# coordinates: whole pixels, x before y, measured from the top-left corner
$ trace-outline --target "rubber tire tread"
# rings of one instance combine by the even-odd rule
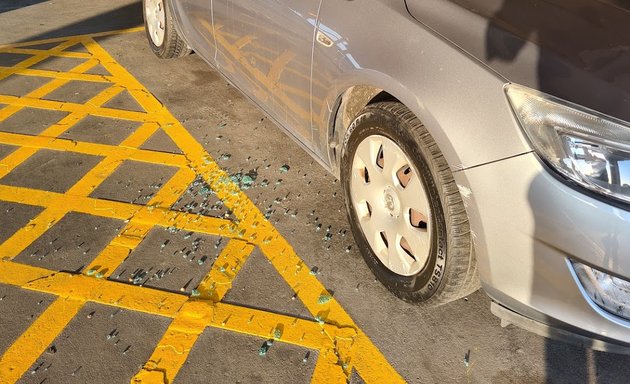
[[[428,156],[427,165],[437,188],[446,226],[447,242],[447,251],[445,272],[439,285],[432,296],[427,299],[421,299],[408,292],[396,292],[386,285],[394,294],[406,301],[430,307],[447,303],[469,295],[480,288],[477,266],[467,212],[461,195],[450,168],[438,146],[421,121],[404,105],[398,102],[390,101],[368,104],[356,117],[347,132],[353,132],[352,126],[361,124],[361,119],[369,118],[370,112],[384,113],[391,114],[397,122],[406,128],[419,146],[424,148]]]
[[[149,35],[146,23],[146,17],[144,18],[145,28],[151,49],[156,56],[162,59],[170,59],[183,57],[189,55],[192,51],[182,37],[181,33],[178,29],[177,24],[175,23],[169,0],[163,0],[165,9],[165,35],[161,46],[156,46]],[[144,0],[143,2],[143,13],[144,11]]]

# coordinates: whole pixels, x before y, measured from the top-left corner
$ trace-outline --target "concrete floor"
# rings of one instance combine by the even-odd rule
[[[412,383],[624,383],[630,375],[630,358],[585,350],[545,339],[511,326],[503,328],[489,310],[489,298],[482,292],[438,308],[428,310],[409,305],[393,297],[373,277],[361,257],[349,233],[340,184],[286,136],[256,108],[195,55],[174,61],[160,61],[151,54],[142,31],[97,38],[98,43],[164,104],[229,175],[249,175],[254,181],[242,188],[309,267],[317,267],[317,277],[403,378]],[[129,382],[147,360],[170,323],[168,318],[88,302],[22,376],[20,382],[38,383]],[[262,339],[209,327],[200,335],[175,382],[268,382],[281,383],[308,382],[314,370],[318,352],[283,343],[274,343],[266,357],[258,356]],[[214,236],[154,228],[109,279],[190,295],[226,244]],[[118,29],[137,25],[142,11],[136,2],[125,0],[89,3],[76,0],[55,1],[16,1],[16,7],[0,6],[0,44]],[[71,212],[16,256],[14,261],[57,271],[82,271],[119,232],[124,221]],[[290,287],[257,249],[252,254],[222,301],[313,320],[312,314],[295,298]],[[2,184],[64,193],[101,159],[96,156],[42,149],[0,180]],[[127,161],[91,193],[90,197],[143,205],[176,171],[170,166]],[[53,300],[54,296],[0,284],[0,354],[4,353]],[[90,116],[61,136],[76,141],[119,145],[138,124]],[[36,135],[63,117],[63,112],[26,109],[0,122],[0,131]],[[0,201],[0,243],[7,239],[43,210],[39,207]],[[203,205],[203,182],[192,182],[189,191],[171,208],[230,219],[230,212],[210,196]],[[82,103],[102,90],[96,85],[68,84],[45,98]],[[0,94],[22,96],[50,80],[36,77],[0,80]],[[182,152],[161,130],[146,141],[142,149],[176,153]],[[77,64],[54,58],[38,65],[39,69],[64,70]],[[124,94],[105,106],[132,110],[138,106]],[[12,66],[24,58],[0,53],[0,65]],[[0,158],[9,154],[16,148],[0,144]],[[194,248],[195,256],[180,251]],[[355,372],[352,381],[362,382]]]

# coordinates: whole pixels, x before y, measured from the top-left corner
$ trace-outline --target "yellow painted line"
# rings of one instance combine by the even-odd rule
[[[68,212],[72,210],[81,212],[80,208],[71,204],[80,202],[79,197],[85,197],[91,193],[108,177],[114,172],[128,154],[125,150],[118,149],[114,150],[110,147],[109,157],[98,164],[85,175],[69,190],[64,194],[56,194],[34,190],[22,192],[12,191],[4,191],[13,195],[17,202],[35,205],[40,201],[46,202],[50,205],[26,226],[20,229],[2,244],[0,246],[0,253],[6,258],[14,258],[59,220]],[[128,137],[122,144],[135,144],[139,138],[148,138],[158,127],[154,124],[145,124]],[[87,213],[99,214],[121,212],[121,205],[103,208],[101,201],[95,201],[91,204],[83,202],[82,207],[88,206]],[[36,147],[37,140],[51,140],[45,137],[27,137],[22,137],[29,142],[14,144],[23,146],[22,151],[29,156],[34,152],[25,151],[25,147]],[[104,91],[92,99],[96,104],[104,102],[122,91],[118,88],[111,91]],[[134,207],[129,211],[122,210],[124,216],[117,218],[125,220],[139,210],[141,207]],[[121,252],[116,247],[114,252],[110,249],[106,250],[108,255],[117,255],[120,259]],[[91,148],[100,148],[98,144],[81,143],[80,146]],[[48,195],[46,199],[42,199],[42,194]],[[26,200],[26,196],[30,197],[31,201]],[[74,119],[75,123],[80,120]],[[59,140],[62,144],[65,141]]]
[[[113,79],[111,76],[94,74],[76,73],[69,71],[68,72],[26,68],[17,68],[0,66],[0,73],[5,74],[13,74],[25,76],[43,77],[73,81],[80,81],[104,83],[110,83]]]
[[[92,58],[92,55],[82,52],[63,51],[59,52],[46,53],[49,56],[62,57],[69,58],[88,59]],[[8,53],[14,54],[35,55],[39,55],[47,51],[40,49],[18,48],[0,48],[3,52]]]
[[[38,358],[54,340],[78,312],[82,307],[84,302],[79,300],[69,299],[60,297],[56,299],[12,345],[7,350],[0,359],[0,383],[7,384],[16,382],[35,362]]]
[[[37,148],[28,148],[24,147],[18,149],[11,153],[0,161],[0,178],[5,176],[18,166],[28,159],[37,152]],[[42,132],[42,135],[47,136],[58,135],[64,132],[87,115],[84,114],[71,114],[66,116],[57,123],[50,126]]]
[[[49,229],[66,214],[66,210],[61,207],[55,207],[43,211],[15,233],[8,239],[4,243],[0,244],[0,254],[3,259],[12,259],[22,252],[27,247]]]
[[[91,115],[95,115],[95,111],[100,109],[102,105],[106,103],[112,99],[119,94],[125,91],[124,87],[117,85],[113,85],[105,89],[98,94],[92,98],[85,102],[85,105],[72,103],[63,102],[64,105],[68,105],[69,107],[74,106],[78,107],[83,112],[89,113]],[[138,117],[144,117],[144,114],[139,114]],[[138,121],[144,121],[144,118],[139,118]],[[112,111],[118,111],[120,110],[114,109]]]
[[[0,143],[15,146],[37,149],[45,149],[59,151],[65,151],[79,153],[96,156],[112,156],[116,155],[127,160],[157,164],[178,167],[187,167],[187,161],[184,155],[178,154],[139,149],[122,144],[118,146],[95,143],[79,142],[73,140],[54,137],[25,135],[21,134],[5,132],[0,132]]]
[[[0,255],[6,259],[13,259],[61,219],[69,211],[72,206],[63,203],[74,200],[74,204],[82,208],[85,212],[86,201],[78,201],[69,196],[54,193],[23,188],[0,186],[0,199],[6,201],[35,205],[49,202],[51,206],[40,213],[25,226],[21,228],[10,237],[4,243],[0,244]],[[104,214],[112,213],[107,207],[101,216],[110,217]],[[120,215],[121,206],[113,208]],[[46,197],[49,200],[38,200]],[[77,213],[82,211],[80,209],[76,209]],[[28,194],[28,196],[20,195],[22,194]]]
[[[66,206],[54,204],[0,246],[7,251],[8,257],[14,257],[64,215],[66,210],[57,208]],[[19,341],[9,349],[3,362],[12,371],[5,376],[10,380],[19,378],[22,373],[30,366],[43,350],[41,346],[31,340],[33,334],[37,335],[41,329],[39,320],[27,330]],[[118,156],[111,154],[109,161],[103,161],[84,176],[68,193],[88,194],[115,170],[127,153],[119,150]],[[51,340],[61,331],[74,315],[72,311],[63,308],[69,317],[65,318],[56,314],[55,307],[51,307],[41,318],[44,323],[49,316],[54,316],[58,321],[59,329],[49,329],[47,333]],[[157,128],[157,124],[145,124],[133,134],[123,144],[140,144],[153,134]],[[96,96],[88,102],[91,109],[107,101],[123,90],[118,87],[112,87]],[[64,84],[66,80],[77,79],[69,77],[57,76],[62,78],[53,81],[38,90],[53,89]],[[28,158],[33,152],[22,148],[21,159],[19,155],[8,159],[9,163],[19,159],[19,163],[14,162],[12,168]],[[21,109],[14,104],[11,108],[3,110],[5,118]],[[94,61],[77,66],[78,71],[93,67]],[[75,112],[73,124],[79,121],[84,115],[78,116]],[[24,353],[24,348],[29,358],[25,359],[20,357],[19,353]],[[47,344],[46,338],[38,340]],[[37,95],[37,91],[31,93],[31,97]],[[66,42],[59,47],[67,46]],[[152,154],[144,154],[150,156],[156,156]],[[30,61],[36,62],[37,58]],[[24,68],[21,72],[28,71]],[[6,165],[7,159],[4,159]]]
[[[257,243],[276,269],[297,293],[299,297],[312,314],[326,322],[340,326],[357,328],[350,317],[334,299],[321,306],[318,302],[319,297],[327,292],[317,279],[309,273],[310,270],[296,254],[290,245],[266,219],[257,208],[238,187],[225,181],[228,175],[215,163],[206,161],[210,157],[201,146],[185,129],[178,121],[171,117],[169,122],[164,125],[166,131],[179,147],[187,149],[187,156],[196,172],[204,177],[218,196],[240,221],[239,227],[246,239],[253,235],[257,235]],[[373,378],[386,377],[388,382],[403,383],[403,379],[387,361],[380,351],[365,337],[361,353],[370,356],[371,363],[367,366],[365,360],[355,359],[350,355],[340,357],[348,370],[354,367],[360,372],[363,379],[369,381]],[[149,105],[144,107],[151,110]]]
[[[228,220],[224,219],[171,210],[167,208],[147,205],[139,205],[109,200],[99,199],[77,195],[71,195],[22,187],[0,185],[0,200],[10,202],[36,206],[48,206],[65,211],[70,211],[121,220],[127,220],[133,218],[139,223],[153,226],[174,227],[180,230],[195,232],[232,238],[243,238],[234,224]],[[0,255],[4,250],[4,246],[0,244]]]
[[[101,162],[91,170],[64,195],[60,194],[45,193],[35,190],[28,192],[4,191],[20,203],[29,203],[26,199],[26,195],[32,199],[42,198],[41,194],[46,194],[48,198],[39,200],[51,204],[47,208],[9,238],[4,243],[0,244],[0,256],[11,259],[18,255],[64,216],[72,205],[64,203],[64,200],[77,201],[72,195],[87,196],[97,188],[100,183],[113,173],[122,161],[122,157]],[[36,151],[24,146],[2,160],[1,164],[9,164],[2,170],[5,174],[11,171],[18,164],[24,161]],[[102,103],[119,93],[121,89],[115,89],[111,91],[103,91],[92,99],[96,103]],[[79,121],[84,115],[71,115],[57,124],[62,130],[69,129],[62,121],[67,119],[74,124]],[[140,128],[153,132],[155,127],[146,125]],[[55,133],[55,125],[45,131]],[[129,218],[129,212],[125,215]],[[97,203],[92,206],[98,207]],[[32,137],[30,141],[35,141]],[[109,210],[99,212],[109,212]]]
[[[183,317],[177,317],[171,323],[149,359],[131,381],[133,383],[172,383],[176,375],[187,360],[189,354],[194,344],[206,327],[205,323],[194,322],[186,321],[190,319]],[[189,306],[187,302],[184,307]]]
[[[315,287],[309,290],[309,295],[303,294],[303,301],[310,303],[310,311],[316,314],[321,308],[317,303],[317,298],[325,290],[315,277],[309,274],[309,270],[295,253],[289,244],[265,218],[257,208],[237,186],[230,182],[227,173],[221,170],[215,162],[209,161],[211,157],[203,148],[177,120],[170,115],[164,106],[154,99],[144,99],[138,98],[137,100],[145,110],[162,114],[164,120],[162,124],[165,131],[180,148],[184,148],[193,168],[209,182],[212,188],[220,199],[225,201],[227,206],[231,208],[235,216],[241,220],[240,228],[245,231],[245,238],[249,234],[255,233],[259,234],[258,240],[263,251],[270,259],[276,268],[294,288],[300,281],[305,281],[306,285],[312,285]],[[130,84],[132,89],[138,89],[142,87],[124,68],[119,67],[110,72],[118,78],[124,78],[126,83]],[[350,318],[335,301],[331,300],[329,306],[334,311],[330,315],[342,323],[352,322]],[[97,45],[88,45],[88,49],[96,55],[108,54]],[[262,233],[269,241],[266,245],[263,239]],[[292,268],[291,274],[285,272],[288,268]]]
[[[54,79],[41,87],[25,95],[26,97],[35,98],[42,97],[68,83],[68,80]],[[8,105],[0,110],[0,121],[3,121],[23,108],[24,107],[13,105]],[[84,72],[92,68],[98,64],[98,60],[89,60],[72,69],[73,71],[78,72]]]
[[[187,296],[179,294],[102,279],[87,276],[80,274],[72,274],[64,272],[58,272],[9,261],[0,261],[0,282],[38,292],[52,294],[77,300],[86,301],[167,317],[175,317],[184,303],[188,300]]]
[[[189,300],[186,296],[144,287],[131,286],[118,282],[59,272],[50,271],[40,268],[6,261],[0,263],[0,283],[16,285],[29,290],[62,296],[77,304],[76,310],[68,313],[64,306],[46,312],[22,337],[3,357],[3,362],[23,361],[21,365],[13,363],[1,366],[11,368],[12,378],[17,380],[61,331],[76,313],[84,302],[88,301],[146,313],[175,318],[151,358],[137,377],[139,382],[154,382],[141,379],[151,378],[150,371],[157,371],[168,383],[175,377],[197,338],[207,326],[264,338],[270,338],[312,349],[326,348],[331,349],[331,341],[316,322],[244,307],[201,300]],[[47,329],[48,339],[35,338],[41,331],[41,324],[50,324],[49,317],[54,317],[53,327]],[[40,352],[29,355],[26,362],[22,353],[25,349]],[[58,311],[64,311],[68,317],[59,316]]]
[[[84,113],[104,117],[136,121],[145,121],[146,117],[146,112],[141,112],[116,109],[112,108],[98,107],[94,108],[88,104],[85,105],[76,103],[64,102],[26,97],[20,97],[0,95],[0,104],[11,104],[16,106],[51,110],[74,113]]]
[[[59,199],[62,201],[53,203],[61,204],[63,200],[73,199],[77,197],[81,197],[88,196],[97,189],[100,184],[108,177],[113,174],[122,162],[121,159],[111,157],[104,159],[88,172],[68,190],[63,194],[59,194]],[[53,204],[50,208],[54,208]]]
[[[208,325],[217,328],[267,339],[275,338],[279,341],[296,345],[315,350],[331,346],[330,340],[317,322],[261,310],[222,303],[216,303],[213,308],[213,315]]]
[[[192,347],[207,325],[211,322],[212,316],[204,322],[198,320],[205,317],[200,315],[201,312],[198,307],[198,301],[186,303],[178,315],[169,326],[165,334],[159,342],[151,356],[140,371],[134,377],[132,382],[137,383],[150,382],[160,376],[164,383],[171,383],[187,359]],[[243,241],[232,239],[224,248],[209,272],[196,289],[199,294],[198,299],[211,300],[218,303],[231,287],[234,278],[253,250],[254,246]]]
[[[0,283],[16,286],[32,291],[56,295],[82,302],[91,302],[171,318],[181,318],[188,322],[198,322],[194,328],[208,326],[267,339],[272,338],[288,343],[312,349],[329,348],[333,345],[331,340],[320,324],[314,321],[226,303],[217,303],[207,300],[192,299],[185,295],[142,286],[137,286],[116,281],[63,272],[58,272],[9,261],[0,261]],[[335,333],[332,326],[327,327],[328,332]]]
[[[335,300],[331,300],[324,307],[318,304],[318,297],[327,291],[316,278],[310,274],[310,270],[295,253],[289,244],[267,220],[243,192],[239,191],[236,186],[227,181],[227,174],[218,167],[216,163],[205,163],[208,155],[192,136],[174,119],[172,124],[166,124],[165,130],[180,147],[188,148],[191,154],[196,152],[197,156],[189,156],[192,166],[206,179],[217,194],[240,220],[239,228],[244,232],[243,237],[247,239],[252,235],[257,235],[255,241],[274,266],[297,293],[310,311],[315,315],[326,313],[326,318],[340,324],[352,324],[351,319]]]
[[[134,27],[117,30],[108,31],[69,36],[52,38],[36,40],[26,42],[5,44],[0,46],[0,50],[31,46],[41,45],[50,43],[63,42],[70,40],[73,41],[81,39],[88,37],[90,38],[94,38],[117,35],[121,34],[130,33],[134,33],[144,31],[144,27],[140,26],[138,27]]]
[[[160,127],[157,123],[153,122],[145,122],[145,123],[129,135],[120,145],[120,147],[138,148],[148,140],[151,136],[157,132]]]
[[[107,277],[111,275],[115,270],[131,253],[142,241],[155,225],[140,222],[139,218],[134,215],[122,230],[119,236],[112,241],[89,265],[86,270],[95,270]],[[186,188],[194,180],[195,176],[194,172],[187,168],[182,168],[172,177],[148,203],[147,206],[152,206],[158,204],[165,206],[171,206],[181,194],[181,190]]]
[[[334,352],[334,349],[330,348],[321,351],[317,360],[313,374],[311,378],[311,383],[314,384],[341,383],[347,382],[347,377],[341,365],[338,364],[339,358]],[[381,383],[385,383],[388,381],[384,381]]]
[[[165,130],[180,147],[188,149],[188,156],[191,160],[191,164],[209,183],[220,199],[224,201],[227,206],[232,209],[235,216],[240,219],[240,229],[245,232],[243,236],[247,238],[254,234],[258,234],[258,244],[277,270],[292,288],[297,292],[298,296],[313,315],[328,323],[355,328],[354,322],[338,303],[333,299],[323,306],[318,303],[319,295],[326,294],[326,290],[316,278],[309,273],[310,270],[295,253],[289,244],[265,218],[255,206],[236,186],[227,184],[225,180],[227,175],[214,163],[209,163],[205,160],[208,156],[200,145],[187,132],[174,118],[172,124],[165,124]],[[346,365],[346,372],[353,367],[359,371],[363,379],[369,382],[373,378],[387,378],[387,382],[398,383],[405,382],[402,378],[387,361],[380,351],[365,337],[360,354],[370,355],[370,363],[366,364],[367,360],[353,359],[352,355],[340,356],[340,360]]]
[[[54,79],[35,90],[25,95],[25,97],[34,98],[40,98],[44,97],[48,94],[69,82],[68,80],[60,79]],[[83,73],[95,67],[99,64],[98,60],[94,59],[90,59],[80,64],[75,67],[70,69],[73,73]]]
[[[77,44],[79,42],[75,40],[67,40],[62,42],[58,45],[48,50],[42,50],[40,54],[37,54],[28,58],[13,66],[13,68],[20,69],[27,68],[40,62],[50,57],[50,54],[60,52],[64,50]],[[0,80],[4,79],[13,73],[4,73],[0,72]]]
[[[31,156],[36,153],[36,150],[31,148],[19,148],[0,161],[0,178],[11,172],[16,166],[27,160]],[[44,130],[40,135],[47,136],[58,136],[82,119],[87,116],[87,113],[74,113],[66,116],[56,123]],[[28,97],[35,98],[42,97],[67,83],[67,80],[55,79],[26,95]],[[2,121],[24,108],[23,106],[13,105],[9,105],[0,110],[0,121]],[[72,69],[78,72],[86,71],[98,64],[98,60],[88,60]],[[91,104],[101,102],[105,103],[108,99],[103,100],[102,95],[108,96],[114,94],[109,90],[105,90],[90,100]],[[122,90],[117,89],[113,91],[121,92]]]
[[[181,230],[199,233],[203,234],[220,236],[228,238],[237,238],[242,239],[242,235],[237,230],[236,226],[228,220],[220,218],[198,215],[185,212],[173,211],[168,209],[160,208],[152,209],[147,206],[138,211],[134,217],[141,223],[158,226],[167,227],[174,227]]]
[[[215,162],[207,161],[210,157],[203,149],[176,120],[171,117],[161,104],[154,100],[137,97],[138,102],[148,111],[158,110],[163,114],[164,122],[164,129],[180,148],[185,148],[193,167],[208,180],[220,199],[225,201],[226,205],[233,209],[235,216],[241,219],[240,229],[245,231],[245,239],[254,232],[258,233],[262,241],[261,248],[265,246],[265,239],[268,243],[266,255],[271,259],[275,267],[298,293],[303,302],[308,303],[307,307],[314,315],[334,324],[353,324],[352,320],[334,300],[330,301],[325,308],[318,306],[317,300],[321,294],[326,292],[316,278],[309,278],[308,268],[295,254],[289,245],[265,219],[257,209],[237,187],[225,181],[227,174],[220,170]],[[365,353],[374,357],[377,366],[382,368],[381,373],[392,382],[403,382],[402,378],[386,361],[384,357],[372,343],[368,340]],[[274,259],[279,261],[282,257],[274,258],[269,254],[278,254],[292,256],[289,263],[274,263]],[[369,366],[359,368],[363,377],[378,376],[382,375],[370,371]],[[344,356],[346,369],[350,369],[353,362],[351,356]],[[293,268],[294,274],[307,281],[300,284],[298,278],[292,277],[290,273],[286,273],[289,268]],[[127,75],[135,90],[141,88],[131,76]],[[307,286],[315,282],[314,288],[302,289],[301,285]],[[257,229],[253,232],[246,225],[253,227],[255,222]],[[117,76],[126,75],[121,68]],[[266,234],[263,239],[260,234]]]
[[[225,247],[219,256],[215,261],[212,268],[208,274],[202,281],[197,289],[200,293],[200,298],[209,299],[217,302],[222,300],[225,294],[231,289],[233,281],[253,250],[255,246],[246,242],[240,240],[232,239]]]
[[[59,208],[64,206],[63,210],[84,213],[91,213],[97,216],[123,220],[132,216],[145,207],[143,206],[109,200],[98,199],[81,196],[66,195],[62,193],[5,185],[0,185],[0,200],[36,206],[53,207]]]

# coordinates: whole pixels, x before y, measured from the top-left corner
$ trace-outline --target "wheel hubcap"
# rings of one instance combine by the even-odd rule
[[[148,31],[152,41],[158,47],[163,44],[165,33],[165,13],[163,0],[145,0],[145,14]]]
[[[400,200],[397,195],[396,191],[391,186],[387,186],[383,193],[383,200],[385,208],[388,212],[393,218],[398,218],[400,215]]]
[[[407,276],[417,274],[425,265],[428,259],[431,243],[432,230],[430,222],[431,214],[426,192],[416,168],[399,146],[389,138],[379,135],[372,135],[364,139],[358,146],[353,159],[350,190],[352,203],[359,220],[359,224],[373,251],[382,263],[394,273]]]

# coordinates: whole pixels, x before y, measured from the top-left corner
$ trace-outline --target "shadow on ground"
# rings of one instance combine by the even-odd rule
[[[0,13],[8,12],[14,10],[26,7],[44,2],[45,0],[21,0],[23,1],[18,1],[8,2],[4,4],[0,4]]]
[[[24,38],[19,42],[25,42],[51,38],[95,33],[130,28],[143,25],[142,2],[138,1],[131,4],[114,9],[108,12],[102,13],[96,16],[83,19],[56,29],[51,30]],[[12,5],[0,5],[0,13],[6,12],[35,4],[41,2],[41,0],[26,0],[18,1]]]

